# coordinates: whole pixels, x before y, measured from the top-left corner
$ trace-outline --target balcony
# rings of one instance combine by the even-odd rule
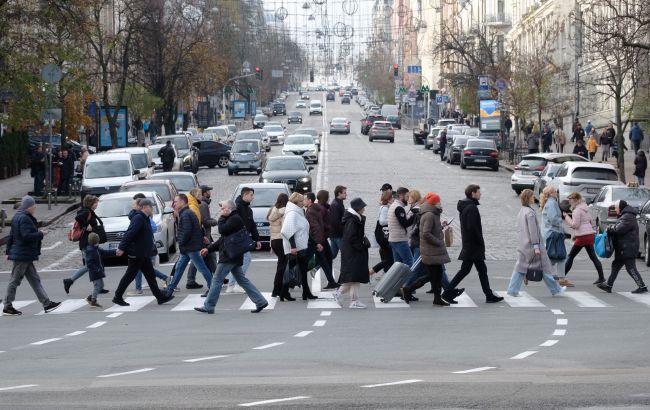
[[[497,13],[495,14],[490,14],[486,15],[484,19],[484,23],[486,26],[497,27],[510,27],[512,23],[511,15],[504,13]]]

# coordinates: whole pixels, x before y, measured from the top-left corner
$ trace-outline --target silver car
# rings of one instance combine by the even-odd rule
[[[589,162],[586,158],[575,154],[555,153],[538,153],[534,154],[525,155],[518,164],[514,167],[514,171],[511,177],[511,188],[519,195],[525,189],[533,189],[535,182],[548,163],[563,163],[569,161],[576,161]]]
[[[650,198],[650,188],[646,187],[630,187],[623,185],[607,185],[602,188],[589,206],[590,213],[598,231],[602,232],[610,225],[614,224],[617,219],[615,208],[616,201],[620,200],[624,200],[632,207],[639,211]]]
[[[553,163],[548,163],[540,175],[536,180],[533,187],[534,197],[536,201],[539,201],[541,194],[543,190],[547,185],[549,181],[553,179],[557,171],[561,166],[561,164]]]

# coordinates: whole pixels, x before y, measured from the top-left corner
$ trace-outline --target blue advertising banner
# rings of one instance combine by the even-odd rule
[[[498,101],[494,100],[480,100],[480,130],[487,131],[496,131],[500,130],[500,123],[501,115]]]
[[[247,105],[247,101],[243,100],[234,100],[233,103],[233,118],[245,118],[246,114]]]
[[[109,124],[106,115],[114,115],[116,108],[114,107],[101,107],[99,122],[100,138],[100,148],[112,148],[112,143],[109,128]],[[127,107],[121,107],[118,109],[117,120],[117,147],[119,148],[127,146],[128,120],[128,111]]]

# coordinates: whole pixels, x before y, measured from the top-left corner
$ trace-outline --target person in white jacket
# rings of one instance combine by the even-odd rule
[[[319,298],[312,294],[307,281],[308,264],[307,251],[309,236],[309,225],[303,208],[304,196],[294,192],[289,198],[286,208],[281,230],[284,251],[286,255],[289,255],[289,265],[292,269],[297,264],[301,276],[302,296],[303,300],[314,299]]]

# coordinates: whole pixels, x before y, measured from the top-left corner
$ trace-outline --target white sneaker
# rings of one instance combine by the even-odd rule
[[[567,287],[565,286],[561,286],[560,290],[556,293],[551,296],[563,297],[561,296],[566,296],[566,291]]]
[[[143,295],[143,290],[139,290],[135,289],[137,290],[127,292],[127,296],[138,296]]]
[[[332,293],[334,299],[340,307],[343,307],[342,297],[341,293],[337,290]]]
[[[349,305],[349,308],[354,309],[363,309],[367,308],[367,306],[358,300],[353,302]]]
[[[233,289],[233,293],[240,294],[244,294],[245,292],[245,291],[242,287],[237,284],[238,285],[235,285]]]
[[[521,296],[520,293],[508,293],[510,292],[506,293],[510,296],[515,297],[519,297]]]
[[[230,285],[230,284],[226,286],[225,293],[233,293],[234,287],[234,285]]]

